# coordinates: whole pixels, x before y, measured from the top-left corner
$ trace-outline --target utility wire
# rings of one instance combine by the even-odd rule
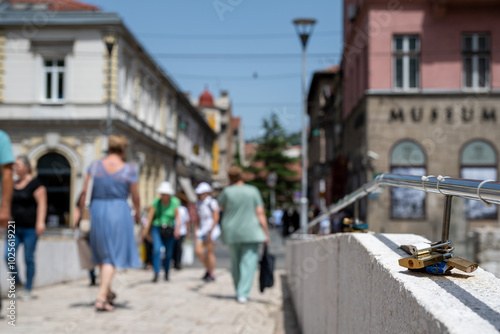
[[[240,102],[234,101],[232,102],[235,106],[242,107],[240,106],[257,107],[261,106],[266,107],[272,105],[302,105],[302,103],[292,102]]]
[[[277,34],[223,34],[219,35],[201,34],[179,34],[157,33],[142,32],[137,34],[141,36],[148,38],[171,39],[192,39],[215,40],[231,40],[254,39],[275,39],[294,38],[298,38],[296,34],[283,33],[281,34],[275,33]],[[313,36],[321,36],[321,37],[337,35],[341,35],[343,33],[340,31],[324,31],[322,32],[315,32]]]
[[[288,59],[295,60],[300,59],[301,54],[297,53],[163,53],[149,53],[149,56],[154,58],[171,59],[198,59],[209,60],[213,59],[230,60],[234,59],[237,60],[260,59],[265,60],[284,60]],[[448,49],[446,50],[427,50],[424,52],[418,52],[415,54],[419,56],[438,55],[444,55],[455,54],[462,55],[466,53],[459,49]],[[329,53],[308,53],[307,58],[328,58],[337,57],[344,54],[341,52],[333,52]],[[73,53],[73,56],[103,57],[105,56],[104,52],[92,52],[80,51],[77,53]],[[396,56],[395,52],[391,50],[386,51],[370,52],[368,56],[381,56],[385,57],[390,56]],[[21,54],[25,55],[26,51],[21,51],[5,48],[3,52],[7,55],[12,54]],[[500,54],[500,49],[498,50],[493,50],[483,53],[489,55]],[[141,56],[129,56],[128,59],[136,59],[145,57],[145,55]],[[361,53],[354,47],[353,53],[356,54]],[[405,54],[397,52],[398,57]],[[350,51],[346,51],[346,55],[349,55]]]
[[[276,53],[261,54],[253,53],[248,54],[244,53],[220,54],[201,54],[193,53],[189,54],[157,53],[153,55],[155,58],[174,59],[203,59],[207,60],[212,59],[255,59],[277,59],[281,60],[286,59],[300,59],[300,54]],[[336,56],[332,53],[312,53],[307,55],[308,57],[313,58],[324,58]]]
[[[201,75],[181,74],[171,73],[172,76],[189,80],[212,80],[245,81],[249,81],[272,80],[277,80],[295,78],[301,77],[299,73],[292,73],[272,75],[260,75],[256,72],[252,74],[245,76],[231,76],[209,75]]]
[[[295,60],[300,59],[301,54],[291,53],[233,53],[148,53],[152,58],[171,59],[197,59],[210,60],[214,59],[221,60],[246,60],[250,59],[269,60],[282,60],[286,59]],[[93,57],[100,58],[106,55],[102,52],[80,51],[77,53],[73,53],[73,56]],[[340,53],[311,53],[307,55],[310,58],[326,58],[340,55]],[[9,50],[8,48],[3,51],[8,55],[11,54],[21,54],[25,56],[26,52],[22,51]],[[137,59],[144,58],[146,55],[140,56],[127,56],[128,59]]]

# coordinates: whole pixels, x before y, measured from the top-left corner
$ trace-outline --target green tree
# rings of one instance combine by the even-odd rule
[[[247,182],[257,187],[260,190],[266,205],[266,209],[269,209],[270,201],[270,190],[266,184],[267,176],[270,172],[275,172],[278,176],[275,189],[276,195],[276,204],[279,205],[292,202],[294,191],[299,189],[299,182],[293,180],[296,176],[296,172],[290,169],[290,165],[299,160],[297,159],[288,157],[283,154],[289,144],[289,138],[279,121],[278,115],[274,113],[267,119],[263,119],[263,135],[257,139],[258,145],[255,155],[250,166],[246,170],[256,176],[253,181]]]
[[[288,137],[288,141],[291,146],[301,145],[301,132],[299,131],[300,132],[295,132],[290,134]]]

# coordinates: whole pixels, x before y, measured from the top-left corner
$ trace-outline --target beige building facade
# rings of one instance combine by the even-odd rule
[[[202,116],[161,68],[147,53],[116,14],[101,12],[92,6],[70,11],[48,11],[46,7],[4,6],[0,13],[0,128],[8,133],[11,138],[15,155],[27,155],[36,173],[48,190],[48,226],[68,226],[89,165],[106,154],[108,129],[108,120],[111,124],[111,133],[124,135],[131,141],[126,158],[138,171],[141,202],[143,209],[155,198],[158,184],[165,179],[181,190],[177,182],[177,162],[188,156],[191,149],[196,151],[189,160],[190,167],[197,170],[210,181],[212,162],[210,151],[215,135]],[[189,121],[195,133],[179,130],[179,120]],[[36,26],[29,31],[26,26],[26,18]],[[112,46],[111,53],[107,47],[107,43]],[[177,151],[183,149],[182,155]]]

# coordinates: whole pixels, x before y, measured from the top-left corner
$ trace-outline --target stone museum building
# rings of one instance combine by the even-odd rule
[[[345,47],[342,64],[342,106],[335,111],[342,115],[342,145],[336,161],[345,161],[337,171],[347,170],[349,177],[343,181],[345,195],[382,173],[418,175],[440,175],[458,178],[498,180],[500,137],[500,27],[498,23],[500,4],[492,1],[392,1],[344,0],[344,35]],[[400,232],[420,234],[435,240],[440,239],[444,197],[419,191],[393,188],[370,196],[361,202],[358,209],[360,217],[369,221],[370,229],[376,232]],[[480,202],[454,199],[451,233],[460,233],[461,239],[475,227],[498,225],[498,210],[496,206],[488,207]]]

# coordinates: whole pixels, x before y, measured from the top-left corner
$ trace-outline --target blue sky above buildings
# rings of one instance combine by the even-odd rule
[[[103,12],[117,12],[140,41],[184,91],[190,92],[192,96],[199,96],[207,85],[216,98],[222,90],[227,90],[233,101],[233,115],[242,117],[245,136],[247,140],[259,135],[263,118],[276,111],[281,116],[282,124],[289,131],[299,131],[301,127],[301,60],[300,56],[301,46],[291,21],[298,17],[312,17],[319,20],[308,46],[308,84],[313,72],[339,63],[342,46],[342,0],[275,0],[271,1],[229,0],[178,0],[174,1],[156,0],[139,1],[135,0],[89,0],[88,2],[99,6]],[[239,54],[233,57],[211,58],[210,54]],[[263,56],[242,57],[241,54],[253,55],[258,54]],[[171,57],[178,54],[195,56]]]

